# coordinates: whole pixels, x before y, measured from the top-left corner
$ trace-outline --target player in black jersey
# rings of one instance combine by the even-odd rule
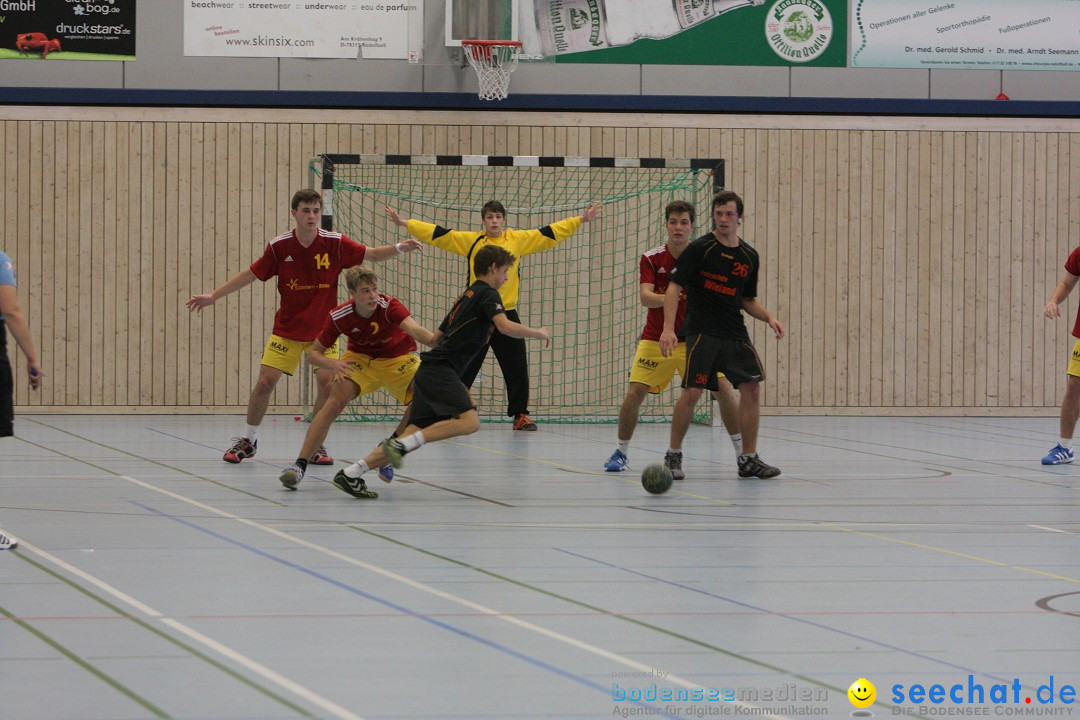
[[[686,368],[683,374],[683,391],[673,411],[672,442],[681,441],[688,427],[694,406],[704,389],[717,390],[717,372],[722,372],[740,394],[739,420],[744,452],[738,457],[738,474],[742,477],[772,478],[779,475],[781,470],[765,463],[756,452],[760,413],[760,384],[764,379],[764,371],[746,328],[743,313],[767,323],[779,339],[785,335],[783,325],[756,299],[760,261],[758,253],[738,236],[744,206],[741,198],[735,192],[726,191],[715,195],[712,206],[715,230],[692,243],[680,256],[665,293],[664,327],[659,344],[665,357],[672,353],[678,342],[674,328],[679,297],[685,287],[687,294],[687,310],[683,328],[686,339]]]
[[[396,468],[402,465],[404,455],[427,443],[476,432],[480,425],[478,413],[462,378],[474,356],[487,344],[494,329],[509,337],[542,339],[549,344],[551,336],[547,329],[529,327],[508,319],[498,290],[507,280],[508,273],[516,258],[513,254],[495,245],[486,245],[475,253],[473,267],[476,280],[457,300],[435,334],[436,343],[432,349],[421,354],[421,365],[414,378],[410,423],[398,438],[387,439],[374,451],[362,460],[338,472],[332,481],[339,489],[357,498],[374,499],[378,495],[368,489],[361,475],[371,468],[390,463]]]

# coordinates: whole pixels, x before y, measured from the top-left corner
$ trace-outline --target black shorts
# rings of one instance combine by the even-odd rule
[[[760,382],[764,380],[764,373],[760,360],[750,340],[729,339],[703,334],[696,334],[687,336],[686,345],[686,370],[682,375],[683,380],[682,387],[705,388],[709,390],[718,390],[717,373],[723,373],[731,384],[736,387],[745,382]]]
[[[413,380],[413,396],[410,413],[410,424],[425,428],[439,421],[455,417],[475,408],[474,404],[468,390],[455,370],[448,365],[437,361],[422,361]]]
[[[14,434],[13,389],[13,382],[12,371],[6,353],[0,352],[0,437],[9,437]],[[4,327],[0,322],[0,332],[4,332]]]

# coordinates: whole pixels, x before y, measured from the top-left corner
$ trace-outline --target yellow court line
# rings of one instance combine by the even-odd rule
[[[837,531],[856,534],[871,538],[893,543],[950,555],[995,566],[1007,568],[1073,583],[1080,583],[1080,578],[1072,577],[1012,564],[948,549],[889,537],[832,524],[825,524],[824,526]]]
[[[449,440],[448,442],[459,446],[483,451],[503,456],[547,465],[557,468],[583,474],[608,477],[612,475],[616,479],[633,484],[638,484],[638,481],[625,477],[621,477],[621,474],[594,471],[578,467],[503,451],[453,440]],[[734,503],[691,493],[685,491],[672,489],[667,493],[674,493],[689,498],[703,500],[719,505],[734,506]]]

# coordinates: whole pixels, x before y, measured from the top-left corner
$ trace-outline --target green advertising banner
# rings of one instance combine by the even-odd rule
[[[1080,65],[1080,3],[1076,0],[959,0],[856,0],[856,36],[852,44],[851,67],[980,69],[1003,70],[1079,70]]]
[[[521,17],[521,37],[526,57],[554,59],[560,63],[727,65],[784,66],[796,65],[842,67],[847,63],[847,32],[848,0],[533,0],[523,3],[525,9]]]

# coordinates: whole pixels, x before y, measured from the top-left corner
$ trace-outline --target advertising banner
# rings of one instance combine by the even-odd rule
[[[277,0],[184,0],[184,54],[190,56],[351,58],[409,59],[410,26],[416,34],[422,28],[423,2],[379,2],[375,0],[305,0],[301,2]]]
[[[847,0],[524,0],[520,16],[521,37],[527,57],[555,58],[556,62],[643,64],[806,66],[843,67],[847,61]]]
[[[136,0],[0,0],[0,59],[73,60],[104,60],[135,61]]]
[[[856,0],[854,37],[850,65],[854,67],[1020,70],[1080,70],[1080,3],[1075,0],[951,0]]]

